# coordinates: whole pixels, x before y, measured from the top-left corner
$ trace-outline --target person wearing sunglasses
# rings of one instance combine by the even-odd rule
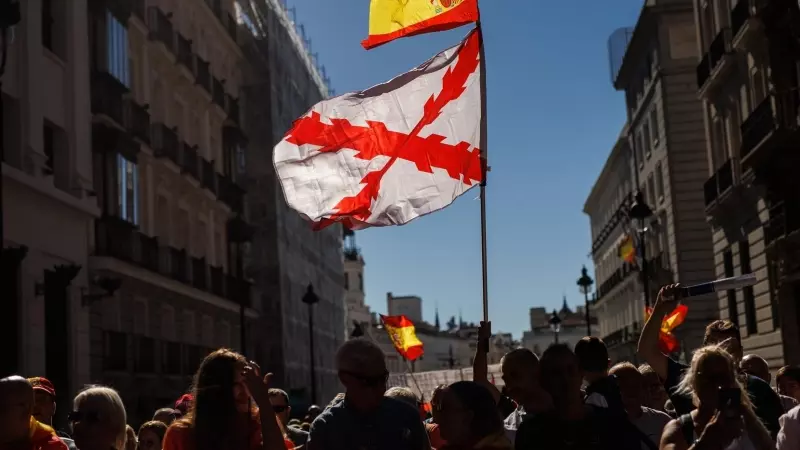
[[[50,427],[37,421],[33,416],[33,388],[27,379],[17,376],[11,376],[0,379],[0,449],[39,450],[67,450],[66,444],[60,440],[55,431]]]
[[[388,374],[383,351],[376,344],[363,338],[350,339],[342,345],[336,355],[336,364],[340,381],[345,388],[345,396],[343,400],[327,409],[316,418],[311,426],[307,447],[311,450],[350,450],[354,449],[373,450],[429,450],[430,446],[423,424],[418,412],[403,402],[383,396],[387,388]]]
[[[127,438],[127,418],[124,405],[118,393],[114,389],[103,386],[92,386],[82,391],[73,400],[73,411],[68,414],[68,420],[71,425],[73,438],[77,447],[81,450],[125,450]]]
[[[296,448],[305,445],[309,433],[291,425],[289,421],[291,414],[291,408],[289,405],[289,398],[287,393],[280,389],[273,388],[269,390],[269,395],[272,408],[276,416],[283,426],[286,433],[289,438],[294,444]]]

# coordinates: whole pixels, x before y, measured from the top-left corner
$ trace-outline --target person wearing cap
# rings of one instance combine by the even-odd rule
[[[34,404],[34,393],[30,382],[25,378],[18,376],[11,376],[0,379],[0,449],[39,450],[67,450],[66,444],[59,438],[51,427],[36,420],[32,415]]]
[[[53,427],[53,420],[56,410],[56,393],[53,383],[46,378],[42,377],[33,377],[28,379],[28,381],[32,387],[34,396],[33,411],[33,416],[37,421],[50,427]],[[58,436],[67,446],[71,450],[76,450],[76,446],[71,438],[68,434],[61,431],[56,431]]]

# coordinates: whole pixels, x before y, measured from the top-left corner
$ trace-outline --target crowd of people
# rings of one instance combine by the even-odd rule
[[[490,324],[482,322],[474,363],[474,379],[436,387],[427,403],[406,387],[386,388],[389,376],[383,352],[375,343],[362,338],[346,341],[335,357],[343,391],[324,408],[312,406],[302,420],[291,418],[290,398],[284,391],[270,387],[270,374],[264,375],[256,363],[231,350],[221,349],[206,356],[195,374],[192,390],[168,407],[155,411],[152,419],[135,430],[127,423],[124,403],[113,387],[91,386],[77,394],[68,417],[69,433],[54,429],[55,388],[47,379],[12,376],[0,379],[0,450],[379,450],[509,450],[513,449],[582,450],[800,450],[800,367],[788,366],[777,371],[774,390],[768,363],[757,355],[743,355],[738,327],[722,319],[707,325],[703,346],[695,351],[688,366],[660,353],[658,341],[661,321],[678,303],[678,285],[663,287],[640,337],[638,355],[647,362],[638,367],[627,361],[612,365],[604,342],[596,337],[585,337],[572,348],[563,344],[552,344],[540,357],[527,349],[514,349],[502,359],[503,385],[501,390],[488,380],[486,363]]]

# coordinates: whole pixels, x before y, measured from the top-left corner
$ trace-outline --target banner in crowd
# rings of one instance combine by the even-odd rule
[[[412,373],[394,373],[390,374],[388,382],[388,387],[406,387],[410,389],[421,398],[429,400],[432,392],[438,385],[448,385],[458,381],[473,381],[473,368],[469,368]],[[488,365],[488,379],[499,388],[503,387],[501,364]]]

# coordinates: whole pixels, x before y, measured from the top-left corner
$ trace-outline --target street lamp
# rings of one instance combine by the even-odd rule
[[[592,335],[591,329],[590,314],[590,307],[588,294],[591,290],[594,281],[588,274],[588,270],[584,264],[581,271],[581,277],[577,280],[577,284],[584,295],[585,301],[585,319],[586,323],[587,337]]]
[[[554,343],[558,345],[558,339],[560,331],[560,325],[562,321],[558,315],[557,311],[554,309],[551,317],[549,321],[551,329],[554,333]]]
[[[629,218],[638,220],[638,243],[641,261],[641,276],[644,295],[645,306],[650,307],[648,279],[648,264],[646,250],[645,239],[647,230],[645,224],[645,220],[653,215],[653,211],[645,202],[642,192],[638,191],[635,196],[634,201],[629,211]]]
[[[316,384],[314,342],[313,308],[313,305],[319,302],[320,300],[314,292],[313,286],[309,283],[306,294],[302,298],[302,302],[308,305],[308,317],[309,339],[310,368],[311,388],[311,404],[317,404],[316,388]]]

